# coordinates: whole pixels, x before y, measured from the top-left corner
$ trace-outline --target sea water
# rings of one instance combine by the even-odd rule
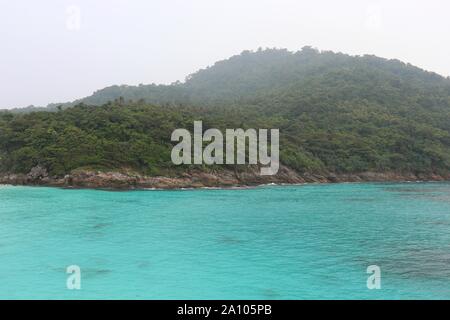
[[[224,190],[141,191],[118,192],[93,190],[69,190],[52,188],[0,186],[0,298],[5,299],[392,299],[450,299],[450,183],[411,183],[393,184],[373,183],[259,187],[252,189]],[[67,284],[69,266],[80,267],[81,290],[69,290]],[[369,290],[367,268],[374,265],[379,267],[381,288]]]

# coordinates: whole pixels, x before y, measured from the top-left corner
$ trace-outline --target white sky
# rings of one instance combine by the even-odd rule
[[[244,50],[262,47],[280,47],[296,51],[307,44],[318,48],[353,54],[369,53],[388,58],[396,58],[446,76],[450,76],[450,2],[443,0],[369,0],[309,0],[125,0],[0,0],[0,108],[21,107],[29,105],[45,105],[51,102],[64,102],[89,95],[94,91],[113,84],[166,83],[184,79],[186,75]]]

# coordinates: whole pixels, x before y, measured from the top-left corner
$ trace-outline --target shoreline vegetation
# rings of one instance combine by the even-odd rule
[[[266,184],[294,184],[314,182],[399,181],[435,181],[450,180],[450,79],[396,60],[389,60],[368,55],[353,56],[305,47],[296,53],[280,49],[246,51],[188,76],[185,81],[165,85],[114,86],[97,91],[91,96],[66,104],[51,105],[44,110],[26,109],[0,112],[0,184],[123,189],[155,188],[162,189],[251,186]],[[175,130],[182,128],[195,133],[195,124],[200,120],[203,132],[214,129],[224,132],[228,129],[275,129],[279,134],[279,172],[272,176],[261,176],[259,165],[225,165],[177,164],[170,157],[176,143],[170,139]],[[249,156],[243,162],[252,163]]]
[[[282,165],[279,174],[272,176],[260,176],[258,168],[250,167],[240,172],[229,170],[211,171],[193,170],[177,176],[148,176],[125,170],[121,172],[111,171],[78,170],[64,177],[35,176],[31,174],[10,174],[0,175],[0,184],[18,186],[38,186],[83,189],[132,190],[143,190],[147,189],[164,190],[215,188],[221,189],[254,187],[264,185],[294,185],[310,183],[335,183],[358,182],[413,182],[450,181],[450,173],[446,175],[385,172],[367,172],[347,174],[338,174],[330,173],[326,174],[298,173]]]

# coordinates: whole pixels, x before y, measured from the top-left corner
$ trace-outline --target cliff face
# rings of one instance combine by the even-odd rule
[[[225,188],[254,186],[266,184],[292,184],[315,183],[362,182],[390,182],[413,181],[450,181],[450,173],[443,175],[434,174],[418,175],[412,173],[378,172],[366,172],[350,174],[312,174],[306,173],[300,174],[283,165],[276,176],[260,176],[259,168],[250,166],[240,172],[225,170],[210,172],[195,170],[187,172],[175,177],[151,176],[142,175],[134,172],[109,172],[82,170],[77,170],[62,178],[50,177],[36,169],[28,175],[18,174],[7,174],[0,177],[0,184],[21,185],[33,185],[76,188],[109,189],[123,190],[138,189],[171,189],[194,188]]]

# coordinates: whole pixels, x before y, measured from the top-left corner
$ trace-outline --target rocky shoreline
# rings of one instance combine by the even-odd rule
[[[186,172],[173,177],[159,176],[147,176],[130,171],[112,172],[88,170],[76,170],[64,177],[50,177],[45,170],[39,167],[33,168],[29,174],[6,174],[0,175],[0,184],[61,187],[66,188],[79,188],[125,190],[142,189],[173,189],[196,188],[221,188],[248,187],[267,184],[292,184],[317,183],[364,182],[393,182],[416,181],[450,181],[450,173],[446,175],[385,172],[367,172],[348,174],[339,174],[329,173],[325,174],[299,173],[282,165],[277,175],[269,176],[260,176],[258,167],[249,167],[240,172],[229,170],[212,171],[208,172],[197,170]]]

